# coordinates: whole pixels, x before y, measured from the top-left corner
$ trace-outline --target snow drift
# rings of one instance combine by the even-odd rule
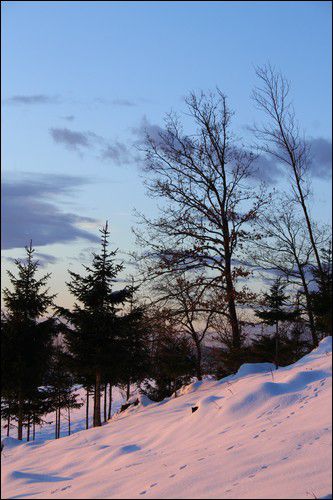
[[[331,336],[321,342],[319,347],[293,365],[275,371],[270,364],[243,365],[237,374],[218,381],[208,379],[182,388],[177,398],[149,404],[146,400],[114,417],[110,422],[101,428],[82,431],[59,440],[15,445],[11,438],[9,447],[5,445],[2,468],[3,498],[246,498],[250,499],[277,498],[331,498]],[[191,411],[193,406],[199,407],[196,412]]]

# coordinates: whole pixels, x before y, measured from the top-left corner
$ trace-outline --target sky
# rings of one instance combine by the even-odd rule
[[[40,262],[47,272],[52,272],[51,285],[60,306],[73,303],[64,285],[70,269],[78,271],[98,242],[98,228],[108,219],[111,229],[111,242],[125,262],[127,252],[135,248],[135,238],[130,229],[135,223],[134,208],[148,215],[157,213],[156,202],[145,195],[141,165],[136,149],[145,129],[163,125],[163,118],[169,110],[184,111],[184,96],[191,90],[209,90],[218,86],[227,94],[234,116],[234,129],[247,141],[252,141],[247,128],[259,117],[250,96],[256,81],[254,66],[270,62],[291,81],[292,97],[298,119],[318,158],[313,183],[314,200],[311,213],[320,221],[329,222],[331,212],[331,35],[331,3],[326,1],[268,2],[46,2],[10,2],[1,3],[2,17],[2,270],[13,269],[12,258],[24,257],[23,247],[32,239]],[[129,266],[124,274],[134,272]],[[4,273],[4,285],[9,283]]]

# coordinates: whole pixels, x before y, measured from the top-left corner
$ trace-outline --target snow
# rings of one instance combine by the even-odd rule
[[[331,471],[331,338],[325,338],[317,349],[293,365],[275,370],[268,364],[243,365],[236,375],[216,381],[209,378],[180,389],[178,398],[169,398],[156,404],[142,397],[140,404],[116,415],[103,427],[84,430],[58,440],[49,440],[15,445],[14,440],[10,439],[11,446],[5,445],[2,463],[2,493],[4,498],[242,498],[280,498],[332,498]],[[192,406],[198,406],[198,410],[192,413]]]

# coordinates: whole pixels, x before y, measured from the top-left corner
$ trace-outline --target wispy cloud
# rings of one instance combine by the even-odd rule
[[[123,143],[116,141],[112,144],[108,143],[101,153],[101,157],[105,160],[111,159],[116,163],[120,165],[130,163],[133,158],[127,146]]]
[[[43,94],[23,95],[14,95],[4,100],[4,102],[8,104],[19,105],[32,105],[47,104],[51,104],[60,103],[60,98],[56,95],[52,95],[54,96]]]
[[[154,142],[158,144],[161,140],[161,135],[166,132],[160,125],[151,123],[144,115],[138,127],[131,127],[131,132],[136,139],[135,144],[139,145],[143,143],[148,135]]]
[[[312,138],[307,141],[310,147],[310,157],[309,166],[311,174],[316,178],[327,179],[331,178],[332,174],[332,143],[328,140],[324,138]]]
[[[39,261],[38,262],[40,268],[44,268],[48,266],[50,264],[55,264],[59,259],[52,255],[44,253],[39,252],[35,252],[34,255],[35,259]],[[12,257],[4,257],[6,261],[13,263],[15,263],[16,259]],[[23,259],[18,259],[21,260],[25,260]]]
[[[320,179],[330,179],[332,175],[332,143],[327,139],[319,137],[320,138],[311,138],[306,141],[307,146],[309,147],[308,164],[309,173],[312,177]],[[269,184],[276,184],[286,173],[286,166],[280,162],[277,158],[264,154],[260,154],[253,164],[254,168],[252,176],[253,179],[263,181]]]
[[[87,132],[80,132],[71,130],[67,128],[51,128],[50,133],[54,141],[57,143],[65,145],[67,148],[75,150],[80,150],[80,148],[87,148],[91,147],[92,142],[91,141],[91,133]]]
[[[96,97],[98,98],[95,98],[95,102],[99,104],[115,106],[132,107],[137,106],[136,100],[132,100],[124,98],[120,98],[108,99],[100,97]]]
[[[82,223],[98,223],[94,219],[69,212],[63,212],[56,201],[59,195],[69,194],[72,196],[76,189],[90,181],[79,177],[60,175],[43,175],[35,176],[31,174],[29,178],[18,181],[3,181],[2,190],[2,209],[1,213],[2,219],[2,248],[6,249],[15,248],[23,248],[32,238],[34,246],[41,246],[56,243],[67,243],[81,238],[93,242],[98,241],[98,236],[80,227]]]
[[[101,136],[91,131],[76,131],[65,128],[51,128],[50,131],[51,136],[56,143],[64,145],[66,148],[77,151],[80,155],[85,150],[91,150],[97,153],[98,157],[99,158],[104,161],[112,160],[114,164],[121,165],[129,164],[135,158],[132,153],[129,146],[118,140],[108,140]]]
[[[75,118],[75,116],[73,115],[68,115],[60,117],[64,120],[69,121],[73,121]]]

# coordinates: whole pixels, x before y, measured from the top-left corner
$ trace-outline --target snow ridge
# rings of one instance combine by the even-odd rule
[[[269,363],[242,366],[236,375],[217,381],[209,378],[182,388],[177,398],[169,398],[160,403],[153,403],[143,398],[139,405],[122,412],[101,428],[84,431],[56,440],[17,444],[11,439],[5,443],[2,478],[4,498],[237,498],[332,498],[331,471],[331,368],[332,338],[327,336],[315,350],[294,364],[276,371]],[[198,406],[198,410],[192,413],[192,406]]]

